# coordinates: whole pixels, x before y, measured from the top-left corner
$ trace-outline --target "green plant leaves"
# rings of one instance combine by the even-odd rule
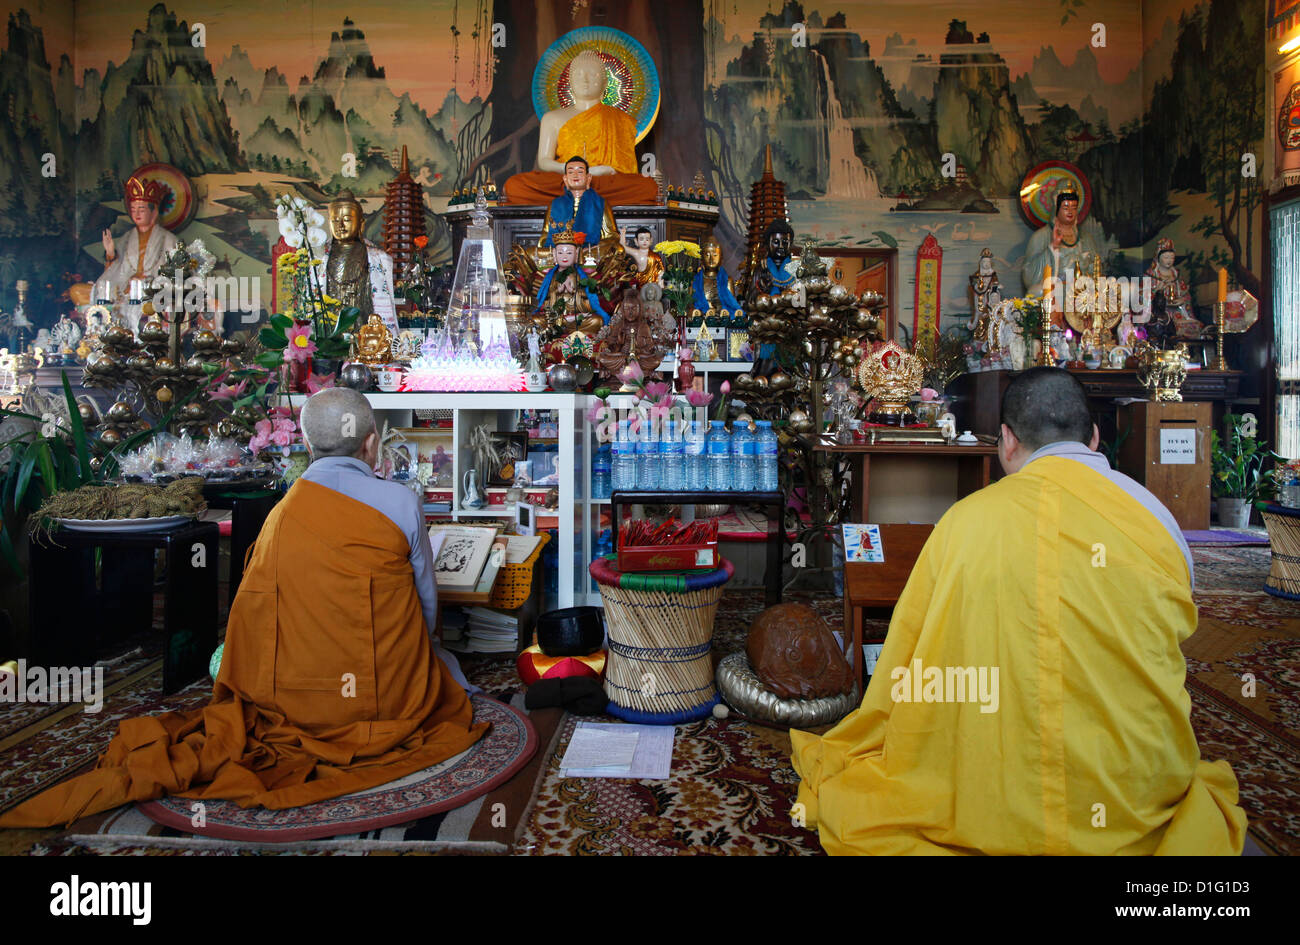
[[[76,453],[78,468],[77,486],[92,480],[88,440],[78,405],[73,395],[66,371],[61,371],[62,386],[68,406],[72,440]]]
[[[264,328],[259,331],[259,339],[264,348],[271,349],[282,350],[288,347],[288,340],[282,333],[278,333],[274,330],[270,328]]]
[[[283,333],[293,326],[293,321],[289,316],[282,314],[274,314],[268,319],[269,325],[273,328],[278,329]]]

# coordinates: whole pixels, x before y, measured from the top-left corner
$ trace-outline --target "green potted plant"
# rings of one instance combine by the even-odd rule
[[[1266,497],[1271,494],[1272,485],[1262,474],[1264,462],[1272,455],[1260,445],[1256,438],[1257,421],[1254,415],[1248,413],[1243,415],[1225,414],[1224,421],[1229,432],[1225,441],[1216,430],[1211,432],[1212,490],[1217,499],[1219,524],[1226,527],[1243,528],[1249,523],[1252,503],[1258,498]]]

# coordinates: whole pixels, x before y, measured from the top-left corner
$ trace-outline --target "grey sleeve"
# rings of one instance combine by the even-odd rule
[[[409,558],[428,631],[432,632],[437,624],[437,595],[431,546],[424,520],[420,498],[407,490],[407,494],[411,497],[409,518],[410,522],[407,532],[410,549]]]

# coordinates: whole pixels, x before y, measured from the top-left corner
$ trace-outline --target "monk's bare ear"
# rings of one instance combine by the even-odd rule
[[[1093,451],[1097,451],[1100,441],[1099,428],[1095,422],[1092,426],[1092,435],[1089,445],[1089,449]]]

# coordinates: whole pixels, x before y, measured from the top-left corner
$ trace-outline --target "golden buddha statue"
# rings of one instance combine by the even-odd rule
[[[365,316],[378,315],[392,336],[398,331],[394,298],[392,257],[361,237],[364,215],[361,205],[350,190],[343,190],[329,205],[329,225],[332,238],[326,254],[326,294],[340,301],[344,308],[355,307]]]
[[[564,165],[571,156],[579,156],[589,163],[594,182],[593,189],[612,205],[653,204],[657,196],[657,186],[653,178],[640,175],[635,152],[636,122],[625,111],[602,103],[608,79],[607,66],[597,53],[588,49],[575,56],[568,66],[570,104],[547,112],[542,115],[535,171],[516,174],[507,180],[504,188],[508,204],[546,205],[562,193]]]
[[[356,334],[357,360],[370,366],[384,364],[392,360],[391,345],[393,336],[377,314],[371,314],[366,324],[359,329]]]

